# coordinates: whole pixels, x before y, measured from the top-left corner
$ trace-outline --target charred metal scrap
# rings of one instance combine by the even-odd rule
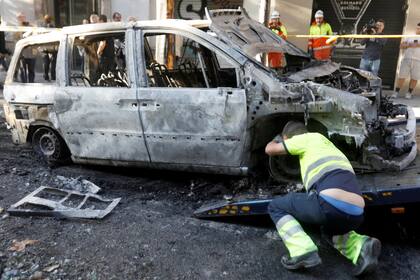
[[[312,61],[306,53],[284,40],[272,34],[261,24],[252,20],[243,9],[237,10],[223,10],[207,11],[207,15],[211,22],[210,29],[214,31],[222,41],[246,54],[250,59],[244,64],[242,76],[242,85],[246,89],[250,115],[249,120],[254,137],[252,150],[260,148],[267,140],[266,131],[276,131],[286,119],[295,118],[303,119],[313,130],[327,134],[349,156],[355,168],[366,170],[388,170],[399,171],[407,167],[414,159],[416,155],[415,126],[416,122],[412,108],[398,104],[394,104],[382,96],[382,80],[369,72],[331,62]],[[252,59],[257,55],[275,51],[279,51],[285,54],[287,65],[282,71],[275,72]],[[401,114],[406,118],[405,125],[397,127],[390,124],[390,120]]]
[[[334,63],[326,63],[319,66],[304,69],[291,75],[282,77],[288,79],[289,83],[279,82],[273,79],[257,81],[260,76],[252,74],[248,75],[253,77],[249,84],[254,83],[254,88],[248,85],[248,91],[252,92],[263,91],[263,100],[256,98],[251,101],[252,119],[255,126],[267,123],[267,119],[276,116],[282,119],[286,113],[290,114],[295,118],[303,118],[305,122],[315,130],[324,132],[329,137],[339,143],[347,155],[353,154],[352,163],[356,169],[369,170],[386,170],[399,171],[407,167],[415,158],[417,149],[415,138],[415,130],[416,120],[413,110],[409,107],[399,104],[394,104],[381,96],[380,79],[362,71],[349,67],[342,67]],[[404,117],[405,121],[398,126],[392,124],[391,120],[398,116]],[[252,65],[248,72],[253,73]]]
[[[117,205],[120,202],[121,198],[111,199],[105,199],[98,195],[89,193],[82,193],[74,191],[65,190],[42,186],[13,205],[7,210],[11,215],[18,216],[50,216],[60,218],[80,218],[101,219],[108,215]]]

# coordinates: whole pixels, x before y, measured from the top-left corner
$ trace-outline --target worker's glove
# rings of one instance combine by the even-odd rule
[[[272,141],[276,143],[283,143],[283,139],[281,135],[279,134],[280,135],[276,135],[273,139]]]

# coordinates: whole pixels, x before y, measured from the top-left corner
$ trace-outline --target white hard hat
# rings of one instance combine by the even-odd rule
[[[280,18],[280,15],[278,11],[274,10],[271,15],[271,19],[276,19]]]
[[[324,17],[324,12],[322,10],[318,10],[315,14],[315,18],[320,17]]]

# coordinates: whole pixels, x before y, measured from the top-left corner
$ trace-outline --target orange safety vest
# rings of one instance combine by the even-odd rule
[[[332,45],[326,42],[328,38],[324,37],[321,37],[317,38],[310,38],[308,44],[309,49],[312,49],[314,57],[317,60],[327,60],[331,58],[332,49]],[[332,29],[329,23],[323,22],[319,27],[315,22],[311,25],[310,30],[310,35],[332,35]]]
[[[270,68],[278,68],[282,67],[283,53],[275,52],[273,53],[268,53],[268,57],[269,65]],[[269,27],[276,35],[284,39],[288,38],[287,37],[287,32],[286,28],[280,23],[276,25],[275,26],[271,25]]]

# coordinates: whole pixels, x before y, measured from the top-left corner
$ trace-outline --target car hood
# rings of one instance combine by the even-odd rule
[[[249,17],[249,16],[243,8],[239,8],[235,9],[206,10],[207,17],[211,22],[209,27],[220,39],[230,46],[241,51],[251,57],[255,57],[257,54],[271,52],[280,52],[292,55],[310,58],[308,54],[297,47],[278,36],[267,27]]]
[[[287,77],[291,80],[295,82],[300,82],[306,80],[312,80],[318,77],[327,76],[331,74],[340,69],[341,64],[333,62],[325,62],[319,63],[315,62],[314,65],[308,66],[304,69],[300,71],[296,72]]]

